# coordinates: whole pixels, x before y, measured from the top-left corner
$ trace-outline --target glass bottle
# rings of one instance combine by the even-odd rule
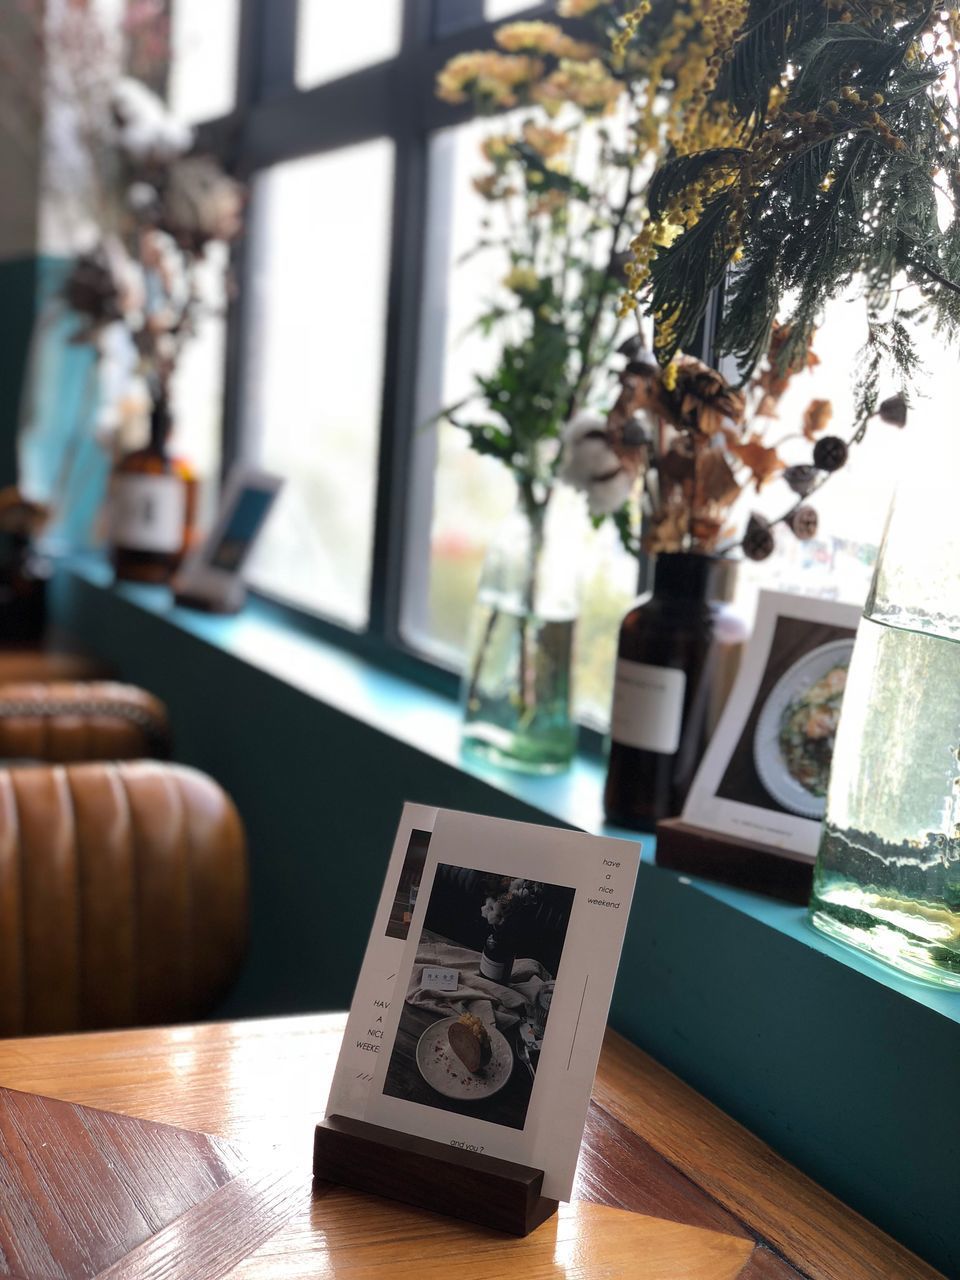
[[[679,813],[703,751],[710,698],[710,674],[714,632],[714,609],[710,601],[716,561],[709,556],[692,553],[662,553],[656,558],[653,589],[626,614],[620,628],[611,717],[609,758],[604,796],[604,810],[609,822],[640,830],[653,831],[658,820]]]
[[[834,938],[853,944],[900,970],[947,986],[960,987],[960,528],[955,515],[960,446],[952,423],[937,442],[929,438],[895,495],[851,661],[835,747],[810,910],[813,924]]]
[[[514,944],[508,940],[504,931],[495,929],[488,935],[480,957],[479,970],[481,975],[492,981],[504,984],[510,983],[515,955]]]
[[[576,748],[577,728],[572,709],[573,644],[578,602],[577,556],[564,539],[563,521],[551,521],[546,504],[520,503],[486,556],[473,615],[461,698],[463,709],[462,747],[466,754],[528,773],[552,773],[568,768]]]
[[[166,583],[176,570],[193,540],[197,493],[197,477],[187,462],[171,455],[168,449],[171,421],[167,399],[161,396],[153,403],[150,419],[150,435],[146,446],[122,457],[115,466],[110,483],[110,538],[115,571],[118,578],[151,583]]]

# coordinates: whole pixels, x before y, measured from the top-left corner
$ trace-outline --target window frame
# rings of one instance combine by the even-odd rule
[[[196,125],[199,148],[215,153],[244,182],[271,165],[385,137],[394,145],[387,298],[368,621],[363,631],[259,589],[253,593],[269,601],[290,624],[336,644],[388,670],[455,698],[460,686],[460,670],[413,646],[403,634],[404,591],[410,572],[410,493],[432,494],[432,476],[424,475],[430,451],[417,446],[417,406],[422,305],[425,281],[430,137],[437,131],[468,122],[477,113],[468,105],[454,107],[434,97],[435,75],[455,54],[492,45],[492,31],[505,20],[486,21],[483,0],[396,0],[402,7],[400,48],[393,58],[310,88],[298,88],[295,79],[298,0],[241,0],[235,108],[226,116]],[[241,407],[243,360],[250,323],[250,236],[233,247],[232,269],[241,286],[228,307],[224,383],[222,475],[252,451],[253,440],[243,436]],[[516,13],[518,19],[556,18],[554,4],[538,2]],[[597,730],[581,725],[581,747],[600,753],[605,738]]]

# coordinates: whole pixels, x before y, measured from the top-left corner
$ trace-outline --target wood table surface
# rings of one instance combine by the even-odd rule
[[[327,1184],[311,1185],[313,1125],[323,1111],[345,1022],[342,1014],[305,1017],[0,1041],[0,1085],[214,1135],[247,1160],[249,1170],[282,1167],[292,1175],[273,1197],[269,1240],[249,1229],[250,1254],[234,1240],[231,1249],[215,1247],[215,1229],[188,1275],[203,1280],[229,1274],[242,1280],[364,1280],[370,1278],[486,1280],[734,1280],[934,1280],[940,1274],[836,1200],[650,1058],[608,1031],[590,1110],[573,1201],[523,1241]],[[172,1273],[155,1259],[155,1269],[135,1261],[116,1273],[130,1280]],[[0,1254],[0,1275],[15,1275]]]

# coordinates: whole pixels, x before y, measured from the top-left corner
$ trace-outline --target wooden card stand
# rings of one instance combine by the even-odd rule
[[[313,1176],[520,1236],[527,1235],[557,1211],[558,1202],[541,1196],[542,1171],[341,1116],[330,1116],[316,1126]]]
[[[655,860],[658,865],[762,893],[794,904],[805,905],[809,902],[812,886],[813,863],[800,860],[794,855],[759,843],[732,837],[693,826],[677,818],[658,822]]]

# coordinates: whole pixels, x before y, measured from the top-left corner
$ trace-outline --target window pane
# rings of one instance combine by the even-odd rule
[[[759,586],[862,603],[866,596],[892,492],[908,456],[922,446],[923,427],[936,416],[953,415],[960,392],[960,368],[950,346],[928,328],[917,327],[914,336],[923,367],[910,388],[911,402],[906,428],[900,429],[877,418],[869,423],[864,441],[850,449],[849,461],[809,500],[819,514],[819,531],[814,539],[800,543],[783,527],[777,531],[777,553],[759,565],[747,562],[741,566],[737,601],[751,610]],[[794,377],[778,406],[778,421],[768,435],[771,443],[782,439],[781,455],[788,464],[810,462],[812,445],[800,435],[804,410],[813,398],[830,400],[834,412],[825,433],[849,439],[854,429],[854,386],[868,330],[865,303],[851,294],[828,305],[812,347],[820,362],[812,369]],[[781,515],[790,503],[784,484],[771,483],[760,496],[750,494],[750,506],[771,518]],[[892,366],[878,390],[880,400],[900,389]],[[911,289],[899,293],[898,308],[907,312],[918,300]]]
[[[497,21],[536,6],[537,0],[485,0],[485,15],[488,20]]]
[[[380,139],[359,146],[278,165],[255,178],[252,197],[251,269],[248,282],[248,340],[245,363],[244,434],[262,465],[287,477],[287,484],[252,563],[250,579],[264,590],[359,628],[367,619],[376,481],[388,269],[393,156],[393,144]]]
[[[171,108],[178,117],[191,123],[214,118],[228,113],[234,108],[240,0],[174,0],[171,18],[171,41],[172,53],[168,92]]]
[[[470,450],[464,433],[443,422],[434,430],[418,432],[414,443],[416,484],[408,510],[409,560],[404,599],[404,629],[407,640],[425,652],[459,666],[464,660],[471,609],[486,548],[513,505],[515,489],[510,473],[497,462]],[[489,131],[489,122],[479,121],[438,133],[431,141],[428,243],[430,247],[424,283],[424,315],[420,349],[418,422],[427,423],[442,406],[458,402],[471,391],[475,374],[490,371],[498,357],[497,345],[470,328],[497,283],[504,266],[495,252],[462,257],[473,249],[495,207],[482,200],[470,183],[478,168],[480,143]],[[603,728],[607,722],[618,625],[636,591],[637,563],[623,551],[612,529],[591,530],[582,497],[560,486],[554,500],[563,519],[580,525],[584,550],[582,611],[578,631],[575,699],[579,716]]]
[[[226,278],[229,250],[223,242],[211,242],[197,270],[196,285],[201,302],[195,313],[195,332],[183,348],[173,377],[172,398],[174,429],[173,446],[192,463],[201,481],[199,521],[204,529],[212,521],[217,495],[221,456],[226,324]]]
[[[299,0],[295,79],[298,87],[305,88],[340,77],[395,56],[400,48],[403,0],[364,0],[364,5],[333,4],[328,0]]]

